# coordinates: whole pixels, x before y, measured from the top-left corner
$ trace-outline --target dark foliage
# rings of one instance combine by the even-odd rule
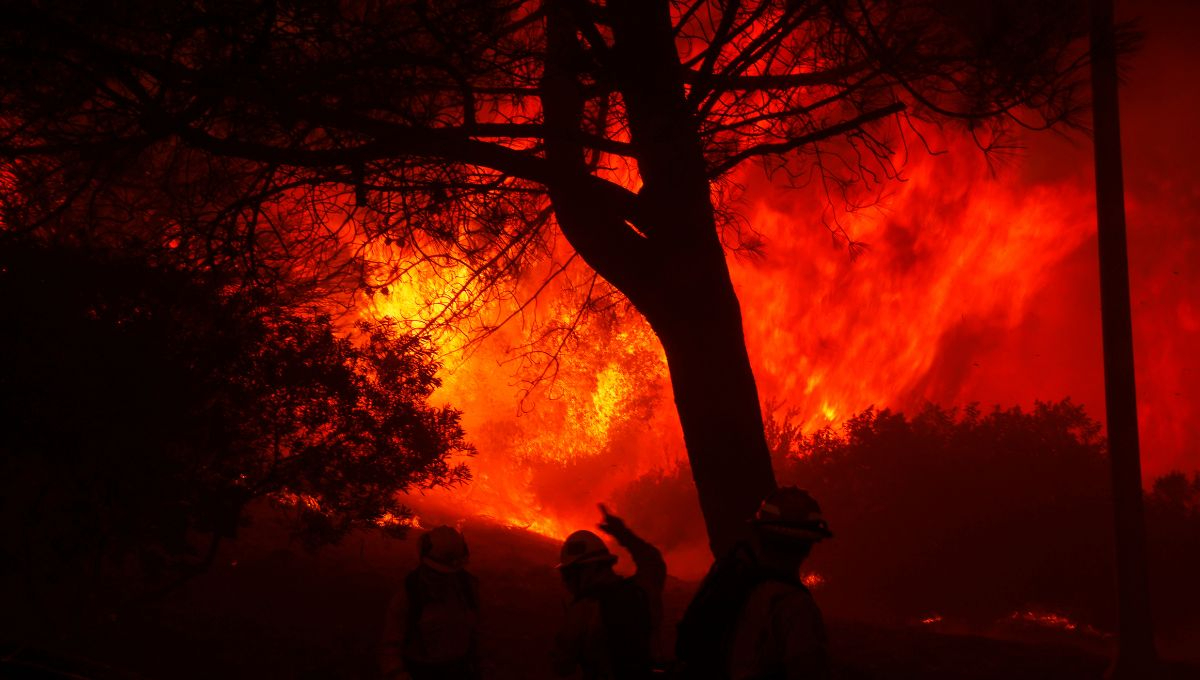
[[[1146,497],[1146,508],[1148,539],[1148,555],[1151,567],[1151,589],[1156,607],[1153,611],[1156,623],[1163,630],[1195,629],[1200,617],[1200,580],[1195,576],[1200,570],[1200,473],[1194,473],[1190,479],[1183,472],[1174,472],[1155,480],[1152,491]]]
[[[838,537],[821,549],[819,568],[828,573],[831,597],[852,609],[873,609],[876,614],[903,619],[940,615],[961,620],[994,621],[1019,609],[1049,609],[1083,620],[1108,624],[1111,619],[1112,554],[1108,473],[1099,426],[1077,404],[1038,404],[1030,413],[1017,408],[982,413],[972,407],[959,411],[929,406],[912,418],[894,412],[869,410],[846,422],[841,432],[821,431],[783,444],[781,478],[803,479],[823,504]]]
[[[401,535],[410,512],[397,498],[398,491],[465,481],[468,471],[450,457],[471,451],[452,407],[432,408],[426,401],[438,383],[430,350],[399,335],[388,324],[362,325],[355,341],[340,336],[327,318],[303,314],[252,290],[222,287],[189,274],[110,254],[6,242],[0,242],[0,296],[6,301],[0,341],[0,405],[5,427],[0,432],[0,564],[7,584],[41,584],[65,597],[119,585],[159,587],[204,568],[222,539],[235,536],[251,502],[271,498],[294,515],[296,533],[311,547],[336,541],[352,528],[382,526]]]
[[[997,408],[985,413],[974,406],[959,410],[929,405],[914,416],[868,408],[839,429],[803,434],[785,413],[769,419],[768,435],[779,479],[808,488],[819,500],[836,536],[816,549],[808,566],[822,576],[818,599],[834,614],[906,624],[933,616],[983,628],[1025,611],[1052,613],[1109,631],[1114,628],[1114,555],[1109,470],[1100,426],[1078,405],[1067,401],[1038,404],[1031,410]],[[1200,572],[1200,477],[1174,473],[1158,479],[1146,496],[1150,554],[1157,620],[1165,633],[1198,625],[1194,604],[1200,595],[1194,574]],[[678,507],[690,507],[687,470],[648,476],[630,487],[619,505],[631,521],[647,527],[647,535],[671,543],[700,539],[698,518],[679,512],[670,517],[650,511],[647,500],[675,493]]]

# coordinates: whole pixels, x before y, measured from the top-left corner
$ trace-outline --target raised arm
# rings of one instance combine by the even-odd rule
[[[611,536],[624,548],[629,552],[636,566],[636,571],[633,577],[635,581],[645,589],[649,595],[656,599],[660,598],[665,584],[667,569],[665,561],[659,549],[634,533],[621,518],[611,514],[604,504],[598,506],[603,516],[603,521],[597,527]]]

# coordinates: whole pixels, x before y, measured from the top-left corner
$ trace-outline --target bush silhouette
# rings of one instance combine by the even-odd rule
[[[468,472],[450,456],[470,452],[454,409],[428,406],[437,367],[429,350],[386,323],[360,326],[355,341],[338,335],[330,319],[306,313],[259,289],[228,286],[199,273],[157,266],[131,257],[74,247],[49,247],[7,239],[0,243],[0,296],[6,307],[0,342],[0,405],[6,421],[0,433],[0,568],[22,597],[117,597],[122,588],[157,588],[203,569],[222,539],[235,536],[252,502],[272,499],[290,508],[298,535],[313,546],[335,541],[353,528],[381,525],[401,534],[410,511],[395,497],[403,489],[464,481]]]

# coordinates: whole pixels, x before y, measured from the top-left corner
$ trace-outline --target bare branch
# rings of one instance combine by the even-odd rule
[[[884,117],[904,111],[907,106],[902,102],[895,102],[881,108],[866,112],[856,117],[811,133],[791,138],[785,141],[764,143],[753,145],[726,159],[709,170],[710,177],[716,177],[724,174],[749,158],[757,156],[784,154],[800,147],[828,139],[858,129],[867,124]]]

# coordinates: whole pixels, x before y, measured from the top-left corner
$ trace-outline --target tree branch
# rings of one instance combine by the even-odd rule
[[[758,144],[747,148],[723,161],[710,169],[709,176],[714,178],[724,174],[748,158],[771,154],[783,154],[805,145],[821,141],[859,128],[868,123],[905,110],[906,106],[903,102],[895,102],[884,107],[867,112],[853,118],[820,130],[785,141]]]
[[[709,91],[749,91],[778,90],[836,84],[857,73],[867,66],[867,62],[859,62],[839,68],[815,72],[755,75],[707,74],[691,69],[682,69],[684,82],[691,85],[704,84]]]

